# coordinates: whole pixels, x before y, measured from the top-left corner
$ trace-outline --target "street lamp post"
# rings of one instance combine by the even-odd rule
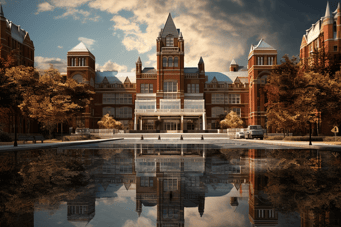
[[[312,132],[312,128],[310,120],[309,123],[309,145],[312,145],[311,136]]]

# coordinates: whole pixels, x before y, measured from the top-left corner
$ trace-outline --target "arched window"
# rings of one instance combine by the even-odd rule
[[[175,57],[174,60],[174,67],[178,67],[178,57]]]
[[[165,56],[163,59],[163,67],[167,67],[167,58]]]
[[[73,76],[73,79],[79,83],[83,83],[84,81],[82,75],[78,74],[77,74]]]
[[[168,67],[173,67],[173,59],[170,57],[168,60]]]
[[[171,36],[167,36],[166,39],[166,46],[169,47],[173,47],[174,45],[174,38]]]

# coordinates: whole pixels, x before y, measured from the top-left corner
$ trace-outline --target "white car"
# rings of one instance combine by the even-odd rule
[[[243,132],[236,132],[235,137],[235,139],[245,138],[245,133]]]

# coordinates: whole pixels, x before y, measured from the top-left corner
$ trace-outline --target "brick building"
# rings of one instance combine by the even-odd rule
[[[123,123],[125,129],[144,130],[155,130],[178,131],[216,129],[220,120],[228,113],[233,110],[244,120],[245,124],[261,124],[265,129],[266,123],[264,104],[266,98],[262,89],[267,77],[270,73],[272,65],[277,62],[277,51],[263,40],[251,48],[248,61],[248,69],[238,65],[234,59],[231,63],[229,72],[206,72],[203,58],[199,58],[197,67],[185,67],[184,63],[185,51],[185,41],[181,31],[177,29],[170,14],[164,26],[160,31],[156,40],[156,48],[157,62],[156,67],[143,67],[143,63],[139,57],[136,63],[136,72],[95,71],[95,58],[82,42],[68,52],[67,76],[83,83],[88,83],[96,92],[93,103],[78,121],[82,127],[97,128],[97,122],[107,113]]]
[[[2,6],[0,3],[0,46],[2,47],[0,50],[0,56],[5,59],[9,53],[13,50],[17,50],[16,54],[17,60],[18,65],[34,66],[34,46],[33,42],[30,38],[29,33],[21,28],[20,25],[17,25],[5,18]]]
[[[29,33],[21,28],[20,25],[17,25],[7,19],[4,15],[3,8],[0,2],[0,57],[6,59],[8,55],[12,51],[16,51],[14,52],[18,66],[19,65],[29,66],[34,67],[34,46],[33,42],[30,38]],[[27,117],[22,116],[18,118],[18,133],[26,133],[38,130],[37,122]],[[14,120],[15,118],[13,113],[7,116],[6,115],[7,119],[2,119],[1,122],[2,130],[6,132],[13,133],[15,127]]]

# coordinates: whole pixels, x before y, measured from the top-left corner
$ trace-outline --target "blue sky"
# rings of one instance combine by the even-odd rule
[[[235,58],[238,64],[246,66],[247,62],[247,57],[251,44],[257,44],[261,38],[278,50],[279,58],[286,54],[290,56],[298,55],[302,36],[309,27],[325,14],[327,1],[299,0],[301,1],[285,0],[171,0],[166,1],[162,0],[1,0],[5,17],[28,32],[35,45],[35,66],[42,69],[48,68],[51,62],[62,72],[66,71],[66,53],[82,40],[95,56],[97,69],[104,70],[130,71],[135,70],[135,62],[140,55],[144,67],[155,66],[156,61],[155,44],[158,33],[166,21],[169,11],[172,15],[176,26],[181,29],[185,42],[185,67],[197,66],[201,55],[204,59],[206,71],[227,71],[231,60]],[[330,7],[332,12],[337,8],[337,1],[330,1]]]

